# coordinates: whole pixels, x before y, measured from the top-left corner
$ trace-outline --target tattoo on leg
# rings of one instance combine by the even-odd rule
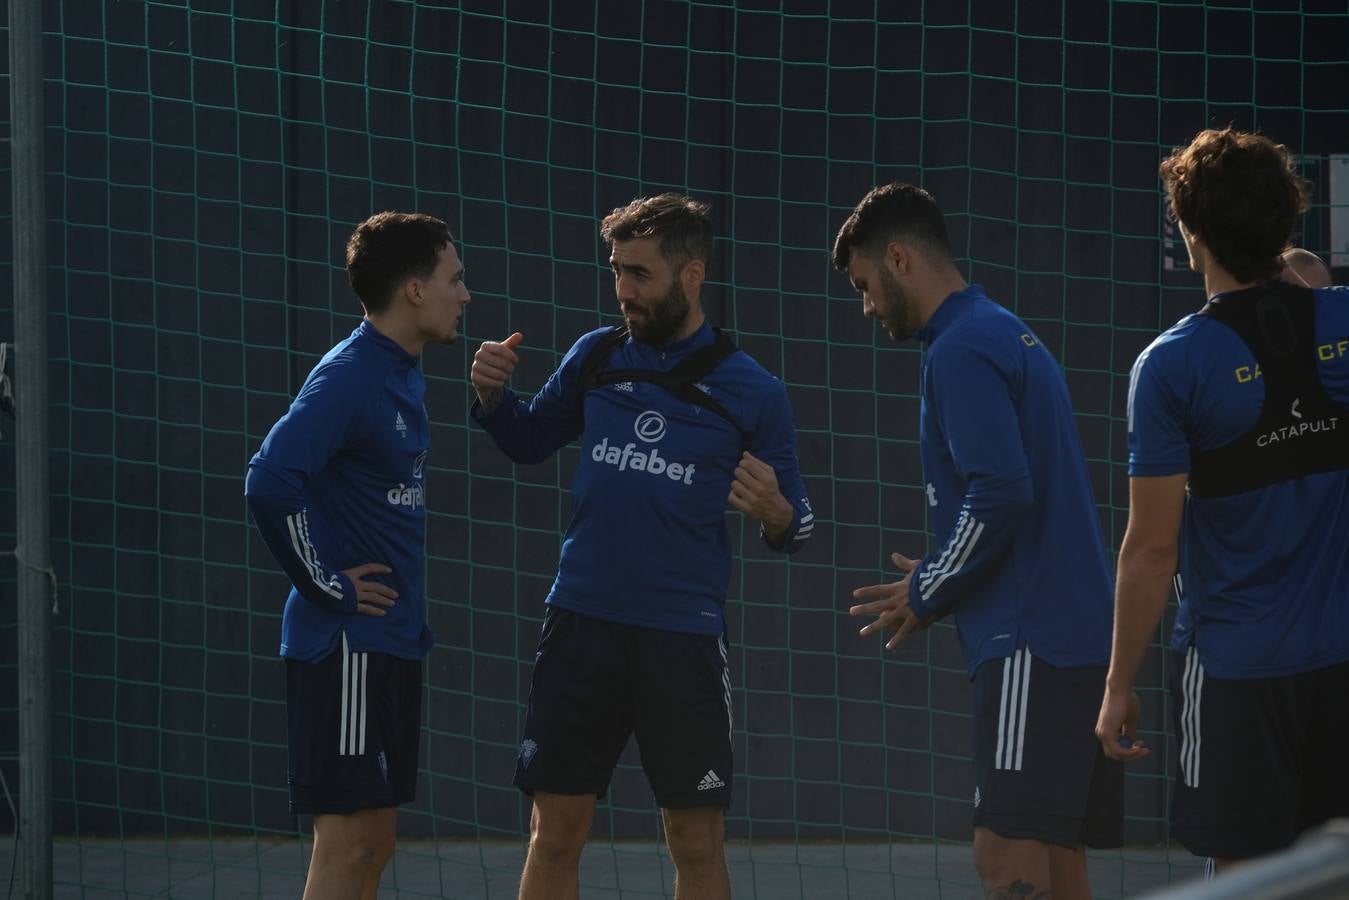
[[[1009,885],[989,888],[985,888],[985,900],[1051,900],[1051,893],[1049,889],[1039,890],[1032,884],[1017,879]]]

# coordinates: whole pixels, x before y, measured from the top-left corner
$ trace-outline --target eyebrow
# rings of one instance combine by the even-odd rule
[[[622,271],[627,271],[634,274],[647,275],[651,274],[649,269],[645,266],[641,264],[629,263],[621,265],[611,258],[610,263],[611,267],[615,272]]]

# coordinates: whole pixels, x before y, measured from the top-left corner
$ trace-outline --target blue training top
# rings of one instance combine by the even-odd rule
[[[276,422],[249,466],[244,493],[265,543],[292,582],[282,621],[281,656],[313,663],[334,649],[344,631],[352,651],[385,653],[409,659],[422,659],[435,641],[427,624],[423,579],[425,532],[425,469],[430,443],[429,420],[424,406],[425,380],[414,358],[364,319],[350,337],[333,347],[313,369],[285,416]],[[394,587],[400,596],[383,618],[357,613],[354,586],[340,571],[371,562],[388,565],[393,573],[365,577]]]
[[[471,413],[508,457],[520,464],[537,464],[580,436],[581,452],[571,487],[573,513],[564,537],[557,576],[545,602],[592,617],[675,632],[721,634],[732,557],[725,517],[730,486],[742,452],[741,435],[732,424],[710,409],[679,399],[660,385],[639,381],[604,385],[581,395],[576,380],[588,352],[611,329],[601,328],[581,336],[540,391],[528,403],[508,390],[490,415],[475,401]],[[726,408],[750,440],[749,452],[774,469],[780,490],[796,510],[781,551],[794,553],[813,532],[814,519],[799,471],[793,418],[785,387],[742,351],[735,351],[697,385]],[[690,338],[659,348],[628,339],[616,349],[604,369],[671,369],[691,352],[714,342],[714,330],[705,322]]]
[[[920,440],[932,529],[939,543],[911,574],[910,606],[920,616],[954,614],[970,676],[985,661],[1011,656],[1021,646],[1056,667],[1098,665],[1108,662],[1112,623],[1112,577],[1064,375],[1055,359],[1020,318],[988,298],[980,286],[973,285],[946,298],[917,336],[925,344],[920,421]]]
[[[1278,677],[1349,661],[1349,471],[1341,470],[1309,475],[1225,497],[1188,496],[1180,538],[1180,568],[1184,589],[1172,645],[1180,651],[1195,644],[1205,670],[1219,678]],[[1266,390],[1252,351],[1234,330],[1206,315],[1194,314],[1182,319],[1141,353],[1133,368],[1129,396],[1129,474],[1137,478],[1190,473],[1192,451],[1224,447],[1251,430],[1260,418]],[[1322,386],[1335,402],[1349,405],[1349,289],[1336,287],[1316,290],[1314,304],[1317,371]]]

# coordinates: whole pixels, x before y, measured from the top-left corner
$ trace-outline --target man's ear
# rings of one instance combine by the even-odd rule
[[[412,306],[416,307],[420,307],[424,301],[421,289],[421,280],[415,277],[406,279],[403,283],[401,291],[403,295]]]
[[[700,259],[694,258],[685,264],[680,273],[681,285],[687,294],[698,290],[705,279],[705,263]]]
[[[904,244],[898,241],[892,241],[887,245],[884,260],[892,266],[897,274],[904,275],[909,273],[913,258],[912,250]]]

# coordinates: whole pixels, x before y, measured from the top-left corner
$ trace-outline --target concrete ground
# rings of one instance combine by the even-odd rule
[[[54,849],[54,897],[94,900],[128,897],[181,898],[185,900],[241,900],[245,898],[297,898],[301,895],[309,844],[296,838],[193,840],[59,840]],[[967,844],[905,843],[796,844],[731,842],[728,857],[734,897],[772,900],[982,900]],[[404,841],[384,877],[380,898],[440,897],[461,900],[514,900],[524,848],[520,842]],[[655,842],[591,842],[582,859],[582,900],[673,897],[673,870],[667,852]],[[1202,873],[1202,863],[1182,850],[1130,849],[1091,853],[1089,864],[1095,898],[1125,898]],[[9,837],[0,840],[0,891],[9,886],[14,847]]]

